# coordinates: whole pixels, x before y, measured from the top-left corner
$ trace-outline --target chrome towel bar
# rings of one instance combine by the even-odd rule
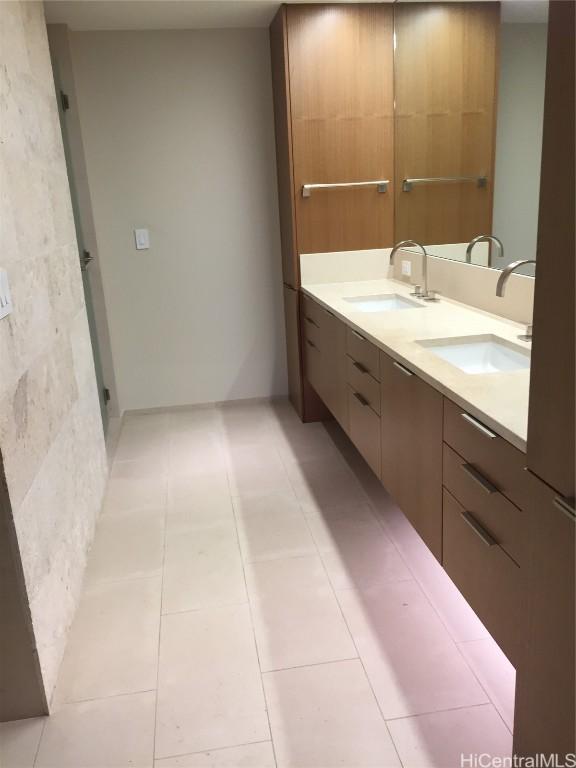
[[[415,184],[444,183],[461,183],[472,182],[476,183],[479,188],[483,188],[487,186],[488,178],[485,176],[471,177],[439,177],[417,178],[407,178],[402,181],[402,190],[405,192],[410,192]]]
[[[302,197],[307,198],[311,196],[311,190],[341,188],[364,187],[375,186],[378,192],[383,193],[387,191],[389,183],[389,180],[376,180],[374,181],[353,182],[331,183],[305,184],[302,187]]]

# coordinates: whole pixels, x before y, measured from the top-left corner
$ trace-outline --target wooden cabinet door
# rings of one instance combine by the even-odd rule
[[[381,451],[382,455],[381,478],[383,483],[438,560],[442,559],[442,441],[443,399],[441,395],[411,372],[382,353],[380,366],[381,380]]]
[[[558,503],[555,492],[527,472],[527,479],[531,484],[531,503],[527,511],[530,517],[532,549],[529,578],[529,593],[532,599],[530,622],[527,635],[528,645],[525,660],[518,665],[514,733],[514,754],[532,756],[536,753],[565,755],[576,752],[575,665],[575,567],[576,525],[574,517]]]
[[[528,466],[532,472],[567,498],[573,498],[575,493],[575,323],[575,242],[574,221],[575,199],[575,169],[574,43],[575,3],[559,1],[550,2],[541,181],[534,308],[534,338],[532,348],[527,454]]]
[[[292,127],[290,115],[290,93],[288,63],[286,6],[282,6],[274,18],[270,27],[270,44],[273,88],[278,192],[283,277],[284,283],[293,288],[298,288],[300,284],[298,252],[297,253],[292,150]]]
[[[384,247],[393,245],[393,185],[386,192],[379,192],[375,187],[314,190],[309,198],[301,196],[303,184],[357,182],[393,179],[393,8],[384,4],[341,5],[291,5],[287,6],[290,97],[294,183],[298,248],[299,253],[322,252]]]
[[[499,3],[395,3],[395,88],[396,110],[395,132],[396,170],[395,178],[396,240],[410,238],[426,244],[466,242],[481,233],[491,233],[494,169],[496,89],[498,69]],[[403,180],[413,178],[474,177],[487,176],[487,184],[483,187],[467,182],[414,184],[410,191],[404,191]]]
[[[323,309],[324,315],[322,326],[322,347],[326,361],[325,380],[326,404],[337,421],[347,430],[348,403],[346,377],[346,355],[345,351],[346,337],[346,326],[338,317]]]

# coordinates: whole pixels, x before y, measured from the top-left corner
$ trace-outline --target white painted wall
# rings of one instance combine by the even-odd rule
[[[505,263],[524,258],[535,258],[538,216],[546,58],[547,23],[506,23],[501,26],[500,76],[498,104],[493,231],[505,244]]]
[[[132,32],[82,32],[70,34],[82,130],[121,410],[284,394],[287,390],[280,265],[271,81],[267,29]],[[135,251],[132,228],[149,227],[152,245],[149,251]]]

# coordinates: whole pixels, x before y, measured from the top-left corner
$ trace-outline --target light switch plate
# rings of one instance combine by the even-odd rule
[[[0,269],[0,320],[13,312],[13,307],[9,285],[7,272],[3,269]]]
[[[134,231],[136,250],[142,250],[149,249],[150,245],[149,230],[145,228],[134,229]]]
[[[407,276],[411,276],[411,261],[407,260],[402,260],[401,265],[401,269],[402,275]]]

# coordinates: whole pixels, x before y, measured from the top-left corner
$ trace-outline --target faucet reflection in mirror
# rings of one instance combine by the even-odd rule
[[[397,251],[405,247],[414,247],[419,248],[422,254],[422,270],[424,289],[418,285],[415,286],[412,295],[427,301],[439,301],[435,291],[428,289],[428,255],[423,245],[413,240],[407,240],[403,240],[395,244],[390,254],[390,264],[394,264],[394,257]]]
[[[536,260],[518,260],[513,262],[506,267],[499,276],[496,288],[496,294],[499,298],[504,296],[506,284],[511,274],[519,267],[528,264],[536,264]],[[527,324],[526,333],[518,336],[519,339],[525,341],[532,341],[532,324]]]
[[[472,252],[476,244],[480,242],[489,242],[495,244],[498,251],[497,255],[499,259],[504,259],[504,247],[502,242],[498,237],[491,235],[478,235],[469,242],[466,251],[466,263],[471,263]],[[491,249],[488,253],[488,267],[493,267]]]

